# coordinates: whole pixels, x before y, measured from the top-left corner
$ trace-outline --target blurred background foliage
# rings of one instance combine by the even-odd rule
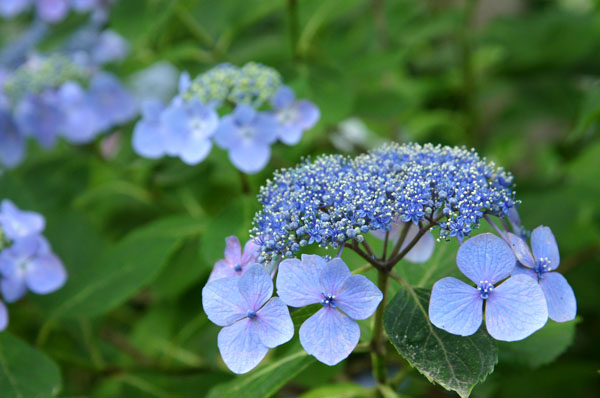
[[[600,139],[600,2],[592,0],[369,0],[178,0],[122,0],[113,5],[108,25],[131,42],[131,56],[111,69],[126,81],[136,72],[164,59],[192,76],[225,61],[240,65],[253,60],[276,68],[301,97],[308,98],[321,108],[322,119],[295,147],[276,146],[269,166],[260,174],[244,177],[230,165],[225,152],[215,148],[207,160],[193,168],[176,159],[149,160],[136,157],[130,146],[132,124],[81,148],[62,143],[50,152],[32,146],[25,164],[0,176],[0,195],[14,200],[21,208],[37,210],[47,216],[47,236],[70,272],[66,287],[48,296],[31,296],[12,307],[9,331],[52,358],[62,373],[61,397],[179,397],[204,396],[214,387],[233,378],[220,361],[216,344],[217,327],[210,323],[201,309],[201,290],[215,261],[223,256],[225,236],[235,234],[246,241],[259,187],[276,168],[292,166],[304,156],[338,152],[356,154],[387,140],[469,146],[515,173],[522,220],[529,229],[541,224],[551,226],[561,247],[561,270],[571,283],[579,302],[578,324],[555,332],[559,340],[537,341],[545,349],[567,350],[553,363],[527,356],[527,347],[500,346],[500,361],[495,372],[472,392],[475,397],[597,397],[599,393],[600,346],[597,341],[600,329]],[[276,397],[362,397],[367,393],[357,382],[369,383],[369,355],[360,353],[332,368],[314,362],[301,363],[303,370],[284,385]],[[413,397],[454,396],[407,368],[399,391]],[[81,16],[74,14],[52,29],[40,49],[49,51],[81,24]],[[0,23],[1,41],[8,42],[29,20],[25,17]],[[59,374],[52,363],[41,358],[31,374]],[[299,349],[295,344],[274,350],[268,361]],[[5,333],[2,342],[16,350],[21,343]],[[389,346],[390,363],[403,365],[403,361]],[[445,256],[453,262],[455,247]],[[215,389],[210,396],[222,396]]]

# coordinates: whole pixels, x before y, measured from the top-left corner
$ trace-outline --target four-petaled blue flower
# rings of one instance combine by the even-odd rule
[[[40,234],[45,229],[45,220],[43,216],[35,212],[20,210],[10,199],[4,199],[0,206],[0,225],[3,233],[11,240],[22,238],[27,236]]]
[[[406,254],[402,259],[414,263],[423,263],[429,260],[433,253],[435,246],[435,240],[433,236],[430,232],[426,232],[410,250]],[[391,224],[389,232],[388,240],[393,243],[397,242],[406,223],[398,221]],[[400,251],[404,250],[413,239],[415,238],[419,231],[419,227],[413,223],[410,223],[409,228],[406,234],[405,239],[400,248]],[[381,240],[385,240],[386,231],[382,230],[370,231],[376,237]]]
[[[277,135],[282,142],[288,145],[295,145],[300,141],[303,132],[313,127],[320,118],[320,112],[318,107],[310,101],[304,100],[297,101],[294,91],[290,87],[282,85],[274,95],[272,99],[272,104],[275,110],[274,114],[278,122]]]
[[[360,329],[356,320],[366,319],[373,314],[383,297],[378,287],[362,275],[352,275],[346,264],[339,258],[335,258],[328,262],[316,255],[303,255],[302,260],[294,259],[286,259],[280,263],[277,278],[277,293],[286,304],[293,307],[301,307],[320,302],[324,307],[303,323],[299,331],[300,342],[306,352],[325,364],[332,366],[346,358],[356,346],[360,337]]]
[[[63,286],[66,280],[66,272],[62,263],[51,251],[48,243],[44,237],[36,234],[27,236],[14,241],[12,245],[0,253],[0,273],[2,277],[0,288],[2,295],[7,302],[13,302],[23,297],[28,289],[36,294],[45,294],[53,292]]]
[[[256,367],[265,356],[269,350],[290,340],[294,332],[294,327],[287,307],[281,299],[277,297],[271,298],[273,291],[273,283],[267,271],[261,266],[257,264],[249,268],[241,277],[225,278],[211,281],[203,288],[202,295],[203,308],[210,320],[220,326],[224,326],[218,336],[218,346],[222,357],[226,365],[235,373],[245,373]]]
[[[246,243],[242,252],[239,240],[236,236],[230,236],[226,238],[225,258],[220,260],[215,264],[208,281],[229,277],[242,276],[250,265],[255,264],[257,259],[259,246],[252,240],[250,240]]]
[[[263,169],[269,161],[271,153],[270,146],[277,138],[277,123],[273,116],[256,110],[247,104],[238,104],[232,114],[223,117],[215,134],[215,141],[222,148],[228,150],[230,161],[240,170],[248,174],[255,173]]]
[[[560,273],[554,272],[560,264],[560,257],[558,247],[554,236],[550,228],[545,226],[539,226],[531,232],[531,251],[522,238],[509,232],[508,237],[515,255],[520,264],[513,269],[513,275],[524,274],[538,282],[545,296],[548,307],[548,314],[551,319],[558,322],[565,322],[575,318],[577,309],[576,299],[573,290],[564,277]]]
[[[429,305],[429,318],[434,325],[453,334],[468,336],[476,332],[482,323],[482,307],[485,302],[485,319],[486,327],[490,335],[497,340],[510,341],[522,340],[544,326],[548,317],[547,305],[541,287],[531,278],[524,275],[509,276],[516,263],[516,259],[508,245],[501,239],[489,233],[484,233],[468,240],[460,247],[457,257],[457,264],[462,273],[475,283],[477,288],[470,286],[455,278],[449,277],[440,280],[434,284]]]

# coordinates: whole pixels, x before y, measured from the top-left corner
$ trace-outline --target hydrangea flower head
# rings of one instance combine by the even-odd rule
[[[299,331],[300,341],[306,352],[325,364],[332,366],[343,360],[355,349],[360,337],[360,328],[356,321],[366,319],[372,315],[383,298],[381,291],[363,275],[352,275],[346,264],[339,258],[335,258],[328,262],[316,255],[303,255],[302,260],[294,259],[286,259],[280,263],[277,278],[277,293],[286,304],[293,307],[300,307],[321,302],[323,307],[303,323]]]
[[[267,271],[261,265],[253,265],[240,277],[224,278],[211,281],[203,288],[202,295],[203,308],[210,320],[214,323],[223,327],[218,336],[218,345],[222,358],[229,369],[236,373],[245,373],[256,367],[265,356],[269,350],[290,340],[294,332],[293,324],[287,307],[279,297],[271,297],[273,293],[273,283]]]
[[[242,251],[239,239],[235,236],[230,236],[226,238],[225,258],[217,261],[209,277],[209,282],[213,280],[229,277],[242,276],[251,265],[256,263],[258,247],[254,241],[250,240],[246,243]]]
[[[294,92],[291,88],[281,85],[271,100],[278,125],[277,137],[284,143],[288,145],[294,145],[299,142],[304,131],[313,127],[320,117],[320,112],[318,107],[311,102],[306,100],[301,100],[297,101]]]
[[[28,235],[28,236],[15,240],[11,246],[0,253],[0,273],[2,277],[0,284],[0,290],[6,302],[13,302],[21,298],[28,289],[37,294],[45,294],[53,292],[63,286],[66,280],[66,272],[61,262],[51,251],[48,242],[40,235]]]
[[[509,209],[505,204],[513,202],[513,193],[504,182],[512,178],[504,170],[481,158],[473,151],[457,147],[411,144],[389,144],[353,159],[338,155],[320,156],[312,162],[305,160],[296,167],[279,171],[261,190],[259,200],[264,208],[254,217],[252,234],[261,245],[262,261],[270,261],[273,256],[291,257],[311,241],[323,246],[337,247],[349,240],[361,242],[368,231],[390,230],[393,222],[429,223],[435,218],[442,238],[465,236],[477,225],[484,214],[504,215]]]
[[[3,234],[7,236],[10,240],[14,240],[28,236],[40,234],[45,229],[45,220],[43,216],[35,212],[20,210],[10,199],[4,199],[0,205],[0,224]]]
[[[473,335],[479,328],[483,320],[482,309],[485,302],[485,321],[487,330],[492,337],[498,340],[509,341],[522,340],[544,326],[549,315],[543,292],[534,280],[524,275],[509,276],[515,266],[516,260],[509,246],[501,239],[489,233],[484,233],[468,240],[460,247],[457,257],[457,264],[462,273],[475,284],[476,288],[452,277],[443,278],[434,284],[429,305],[429,318],[434,325],[450,333],[465,336]]]
[[[271,154],[270,145],[277,139],[277,125],[275,120],[271,115],[257,111],[249,105],[243,104],[239,104],[232,114],[223,117],[215,134],[215,141],[222,148],[228,150],[231,162],[240,170],[246,173],[255,173],[263,169],[268,162]]]
[[[419,240],[406,254],[403,259],[413,263],[422,263],[427,262],[432,255],[435,247],[435,240],[433,236],[430,232],[426,232]],[[401,235],[403,228],[408,227],[404,241],[401,245],[400,250],[404,250],[413,239],[415,238],[419,231],[418,226],[413,223],[408,224],[401,222],[396,222],[391,224],[391,228],[389,232],[388,240],[393,243],[397,242]],[[380,230],[372,231],[373,235],[382,240],[385,240],[386,231]]]
[[[531,232],[531,251],[523,238],[511,233],[507,233],[515,256],[520,263],[513,271],[513,275],[524,274],[538,282],[545,296],[548,307],[548,313],[550,318],[558,322],[564,322],[574,319],[576,315],[577,305],[573,290],[565,278],[560,273],[555,272],[560,263],[559,249],[554,236],[550,228],[545,226],[539,226]]]

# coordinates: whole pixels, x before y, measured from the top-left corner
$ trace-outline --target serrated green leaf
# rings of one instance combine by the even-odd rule
[[[61,388],[61,377],[57,365],[44,354],[28,345],[6,331],[0,334],[0,390],[2,398],[20,398],[53,397],[57,395]]]
[[[498,344],[500,357],[502,361],[509,361],[514,363],[523,364],[533,368],[536,368],[554,361],[558,357],[572,344],[575,334],[575,327],[580,320],[579,318],[569,322],[559,323],[549,320],[545,327],[523,340],[514,342],[499,342]]]
[[[497,361],[497,351],[495,343],[483,328],[471,336],[465,337],[453,335],[435,327],[430,323],[427,310],[430,296],[430,290],[402,287],[385,309],[384,318],[384,326],[389,339],[403,357],[429,380],[436,383],[449,390],[455,391],[462,397],[468,397],[473,387],[478,383],[482,381],[492,372]]]
[[[271,363],[260,367],[243,376],[237,378],[232,381],[215,387],[209,391],[207,398],[229,398],[250,397],[269,397],[281,388],[284,384],[295,376],[308,366],[315,361],[314,357],[310,356],[303,350]]]

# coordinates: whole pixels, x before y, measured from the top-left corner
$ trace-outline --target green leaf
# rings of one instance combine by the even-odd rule
[[[499,352],[501,361],[510,361],[514,363],[523,364],[533,368],[536,368],[552,362],[566,350],[572,343],[574,338],[576,325],[581,319],[578,318],[569,322],[559,323],[549,320],[546,326],[529,337],[523,340],[514,342],[498,342]]]
[[[295,376],[316,360],[311,356],[302,350],[272,363],[260,367],[243,376],[239,377],[232,381],[215,387],[209,391],[207,398],[229,398],[250,397],[269,397],[281,388],[284,384]]]
[[[176,216],[157,221],[133,231],[113,247],[105,252],[97,258],[83,258],[76,268],[71,270],[67,284],[56,293],[46,296],[43,303],[44,307],[53,310],[52,317],[89,317],[99,315],[119,305],[152,280],[172,253],[178,246],[182,239],[201,230],[202,225],[198,220],[188,216]]]
[[[9,333],[4,331],[0,336],[0,390],[2,398],[54,397],[61,390],[61,378],[58,366],[44,354],[31,347]]]
[[[321,398],[325,397],[330,398],[364,398],[374,396],[373,391],[352,383],[339,383],[339,384],[323,386],[312,390],[300,396],[300,398]]]
[[[483,328],[471,336],[465,337],[453,335],[435,327],[429,321],[427,308],[430,294],[429,290],[407,287],[402,287],[385,309],[384,318],[384,326],[389,339],[403,357],[430,381],[436,383],[449,390],[455,391],[462,397],[468,397],[473,387],[492,373],[497,360],[497,351],[494,341]]]

